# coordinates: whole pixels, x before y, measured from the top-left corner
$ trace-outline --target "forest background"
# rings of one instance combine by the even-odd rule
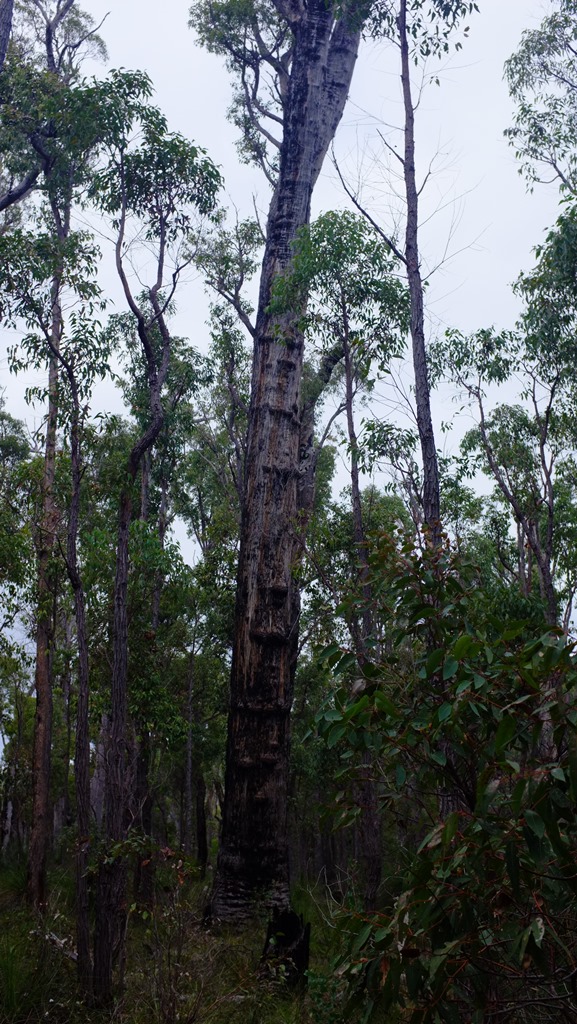
[[[343,120],[331,142],[348,89],[346,77],[332,81],[335,125],[318,124],[327,152],[308,223],[308,202],[282,200],[300,133],[297,95],[303,9],[297,4],[195,3],[189,16],[205,48],[195,48],[185,9],[156,20],[132,11],[25,0],[14,7],[14,33],[2,77],[2,326],[12,378],[2,405],[2,902],[14,919],[0,949],[0,989],[7,1020],[84,1019],[87,1012],[130,1020],[350,1020],[473,1021],[573,1019],[577,971],[573,932],[576,752],[572,623],[575,576],[573,124],[575,9],[565,0],[507,73],[516,100],[508,106],[500,69],[526,28],[539,29],[544,11],[515,5],[406,2],[351,9],[310,4],[319,25],[332,19],[353,56],[355,32],[394,40],[364,39]],[[218,53],[244,75],[228,125],[229,80]],[[554,54],[542,80],[531,79],[530,57]],[[414,107],[420,223],[411,182]],[[272,68],[272,91],[262,107],[262,59]],[[306,338],[303,382],[288,400]],[[254,127],[264,112],[284,141]],[[426,423],[431,384],[436,453]],[[404,343],[412,337],[416,386]],[[250,334],[257,354],[250,381]],[[553,108],[538,93],[552,87]]]

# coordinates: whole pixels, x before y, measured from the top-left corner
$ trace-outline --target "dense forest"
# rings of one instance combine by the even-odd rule
[[[577,678],[574,605],[577,583],[577,0],[548,0],[504,67],[515,116],[502,126],[519,166],[519,189],[556,189],[559,214],[514,285],[520,312],[516,323],[499,329],[487,295],[487,320],[472,331],[432,328],[423,260],[418,108],[439,67],[467,45],[484,0],[194,0],[188,11],[190,46],[211,53],[228,79],[239,161],[260,174],[268,208],[241,216],[206,138],[186,139],[154,101],[154,84],[144,70],[108,69],[106,30],[78,0],[0,0],[0,319],[15,380],[27,379],[28,417],[15,416],[8,377],[0,401],[0,1022],[202,1024],[545,1024],[577,1021]],[[362,47],[378,45],[395,68],[395,128],[378,133],[401,205],[389,219],[336,156],[335,143]],[[178,314],[196,278],[206,288],[208,317],[191,315],[191,338],[182,336]],[[341,203],[314,218],[312,199],[322,171],[331,161]],[[451,446],[436,428],[438,403],[451,408]]]

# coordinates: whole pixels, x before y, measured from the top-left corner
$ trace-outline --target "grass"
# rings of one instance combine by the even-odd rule
[[[75,963],[65,953],[74,947],[74,914],[70,879],[73,873],[61,865],[50,874],[50,902],[45,917],[37,919],[25,905],[25,874],[19,865],[0,866],[0,1021],[4,1024],[141,1024],[342,1024],[343,990],[328,968],[335,951],[336,933],[329,909],[304,890],[296,895],[297,907],[312,924],[311,984],[303,997],[288,992],[282,980],[264,976],[258,968],[266,930],[264,920],[240,934],[228,929],[209,931],[202,926],[202,914],[207,889],[190,873],[184,878],[172,869],[159,873],[157,902],[152,913],[135,905],[130,908],[124,988],[112,1010],[99,1012],[83,1005],[78,998]],[[65,940],[62,948],[50,936]]]

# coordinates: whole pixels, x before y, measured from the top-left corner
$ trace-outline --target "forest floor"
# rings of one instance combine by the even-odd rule
[[[267,925],[264,917],[242,933],[204,928],[202,914],[208,887],[176,861],[155,878],[156,893],[153,910],[132,903],[128,912],[125,962],[119,969],[118,996],[112,1009],[92,1010],[78,996],[74,950],[73,864],[54,866],[50,873],[50,897],[45,915],[33,916],[25,901],[25,865],[0,865],[0,1024],[179,1024],[340,1024],[346,999],[343,987],[331,969],[331,962],[337,952],[336,924],[325,895],[303,889],[296,894],[295,906],[312,923],[311,960],[306,990],[299,994],[288,992],[281,970],[260,965]]]

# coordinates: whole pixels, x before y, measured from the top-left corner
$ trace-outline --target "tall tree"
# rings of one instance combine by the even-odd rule
[[[422,516],[430,541],[435,548],[440,546],[442,536],[440,506],[439,468],[431,409],[429,372],[427,360],[423,279],[419,238],[419,202],[422,189],[417,180],[415,114],[417,105],[412,80],[412,65],[432,55],[441,56],[449,51],[449,35],[462,18],[478,7],[468,0],[431,0],[427,4],[421,0],[395,0],[395,2],[375,5],[370,22],[372,35],[389,40],[399,50],[400,64],[401,98],[403,116],[401,152],[387,142],[387,146],[401,166],[405,192],[405,221],[404,244],[379,227],[381,235],[404,265],[410,296],[410,331],[414,377],[415,409],[422,464]],[[346,191],[357,207],[377,226],[369,211],[360,202],[358,196],[345,184]]]
[[[54,650],[54,605],[52,567],[57,516],[54,487],[59,400],[59,354],[63,333],[63,291],[66,281],[72,209],[76,189],[85,180],[88,154],[94,146],[94,130],[83,118],[70,85],[78,70],[78,50],[86,39],[96,38],[90,18],[73,9],[74,0],[59,0],[54,4],[24,3],[18,8],[20,36],[11,58],[3,69],[0,91],[0,113],[3,131],[0,149],[5,175],[20,182],[9,188],[0,205],[4,208],[22,199],[42,180],[44,196],[42,215],[55,243],[50,296],[50,324],[43,323],[48,365],[47,412],[41,518],[36,537],[38,576],[35,685],[36,693],[36,716],[33,767],[33,817],[30,841],[28,890],[31,901],[40,909],[45,903],[46,859],[51,833],[50,780],[50,754],[52,719],[52,661]]]
[[[339,396],[336,412],[344,417],[349,466],[351,505],[357,579],[349,581],[362,599],[362,615],[348,618],[352,642],[359,669],[368,661],[375,634],[369,578],[369,552],[361,490],[361,447],[356,419],[356,405],[359,397],[368,398],[377,378],[387,373],[393,360],[403,352],[405,331],[408,325],[408,303],[406,290],[394,275],[399,266],[389,248],[365,219],[349,212],[325,214],[298,235],[292,271],[276,283],[275,300],[286,308],[299,308],[301,294],[309,295],[307,308],[300,321],[320,368],[304,389],[308,399],[314,394],[315,382],[332,374]],[[381,875],[381,845],[375,786],[369,778],[359,786],[361,884],[366,905],[374,906]],[[332,415],[323,433],[324,438],[334,420]]]
[[[290,901],[287,829],[287,810],[290,722],[298,639],[299,589],[294,574],[300,547],[297,523],[304,496],[301,486],[311,445],[302,437],[301,385],[304,349],[298,309],[275,315],[269,309],[274,281],[290,267],[296,232],[309,222],[312,192],[344,109],[357,55],[364,13],[355,2],[334,5],[323,0],[289,0],[241,5],[226,2],[196,4],[191,11],[193,24],[208,47],[225,56],[239,83],[233,111],[242,127],[245,152],[262,166],[274,188],[268,216],[254,336],[254,352],[242,513],[222,835],[210,911],[216,918],[241,920],[254,912],[256,897],[264,897],[268,905],[287,907]]]
[[[212,211],[221,181],[219,173],[205,153],[179,135],[169,132],[164,117],[154,108],[141,104],[128,119],[118,122],[120,135],[113,139],[107,163],[93,177],[92,194],[101,211],[113,217],[116,230],[115,249],[116,269],[138,338],[145,370],[147,414],[129,453],[119,503],[114,594],[113,653],[108,732],[105,755],[105,840],[109,853],[100,861],[94,947],[94,994],[99,1004],[106,1005],[112,1000],[113,964],[122,951],[126,910],[124,895],[126,866],[121,847],[126,837],[128,798],[126,772],[128,697],[128,625],[129,533],[133,517],[134,487],[145,454],[154,446],[160,434],[171,399],[166,392],[172,352],[172,338],[168,322],[171,301],[183,272],[194,258],[198,216]],[[152,262],[151,279],[140,299],[133,292],[126,261],[133,259],[142,233],[146,236],[145,259]],[[130,144],[138,130],[139,145]]]

